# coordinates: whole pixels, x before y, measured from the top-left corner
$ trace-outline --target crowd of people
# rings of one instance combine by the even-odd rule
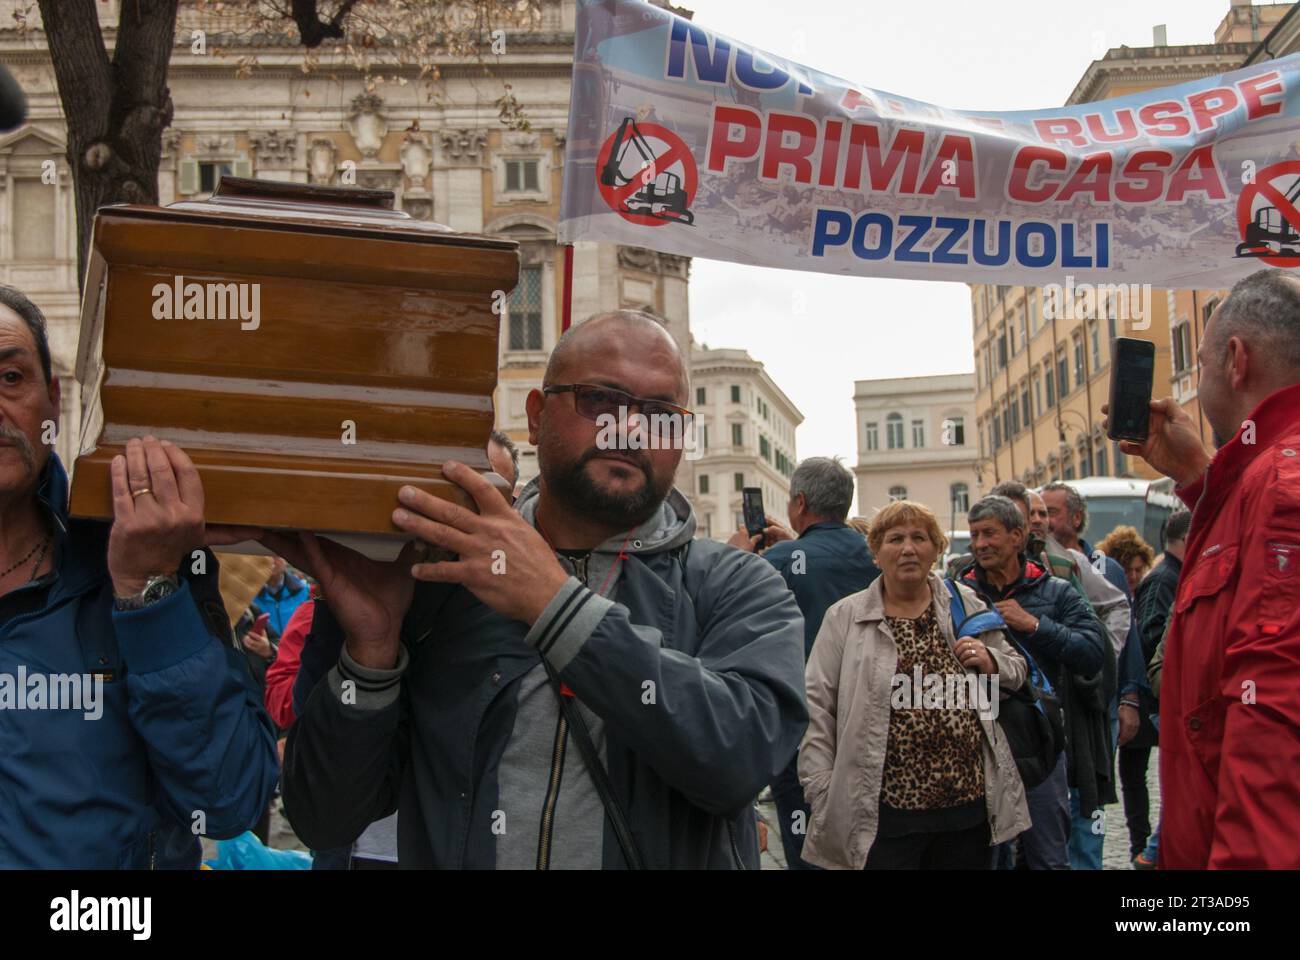
[[[1158,546],[1129,528],[1089,531],[1086,503],[1070,485],[1002,483],[969,508],[970,554],[942,564],[947,539],[931,507],[903,499],[852,519],[853,477],[836,459],[810,457],[795,468],[785,520],[722,542],[699,538],[692,506],[673,486],[680,448],[597,444],[598,419],[618,405],[690,415],[687,363],[655,318],[629,310],[598,315],[565,333],[525,406],[540,473],[510,498],[466,464],[443,465],[476,510],[403,486],[391,519],[410,539],[395,562],[377,562],[315,535],[206,524],[199,471],[177,445],[143,435],[112,462],[113,524],[69,518],[65,469],[40,435],[60,406],[42,315],[19,291],[0,286],[0,675],[86,676],[100,709],[0,709],[5,740],[24,747],[0,753],[0,865],[12,867],[196,867],[200,835],[223,839],[254,828],[265,841],[273,794],[319,868],[758,868],[762,837],[754,801],[770,786],[789,868],[1100,869],[1106,808],[1122,795],[1134,867],[1300,867],[1300,574],[1300,282],[1269,269],[1240,282],[1212,316],[1200,345],[1200,400],[1219,449],[1212,454],[1172,399],[1152,402],[1149,440],[1122,447],[1176,481],[1187,510],[1170,516]],[[252,540],[276,558],[250,600],[232,613],[223,605],[214,548]],[[494,433],[488,462],[516,489],[519,452]],[[1152,829],[1146,770],[1158,744],[1161,816]]]

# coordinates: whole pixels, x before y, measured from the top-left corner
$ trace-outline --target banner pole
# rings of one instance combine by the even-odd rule
[[[562,305],[562,333],[567,332],[571,326],[573,271],[573,244],[565,244],[564,249],[564,279]]]

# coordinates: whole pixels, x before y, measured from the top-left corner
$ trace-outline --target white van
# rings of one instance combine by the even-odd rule
[[[1155,480],[1103,477],[1090,477],[1077,480],[1063,481],[1078,491],[1088,505],[1088,518],[1083,537],[1094,546],[1119,525],[1134,526],[1157,555],[1163,551],[1163,535],[1168,516],[1184,506],[1174,492],[1174,482],[1167,478]]]

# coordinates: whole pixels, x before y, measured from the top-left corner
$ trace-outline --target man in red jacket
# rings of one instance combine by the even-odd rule
[[[1163,816],[1158,865],[1165,869],[1244,868],[1300,869],[1300,281],[1282,270],[1262,270],[1239,282],[1211,317],[1199,350],[1199,399],[1218,446],[1212,460],[1202,446],[1192,420],[1170,399],[1152,402],[1149,438],[1144,444],[1125,442],[1120,447],[1178,482],[1178,494],[1194,512],[1166,647],[1160,712],[1160,770]]]

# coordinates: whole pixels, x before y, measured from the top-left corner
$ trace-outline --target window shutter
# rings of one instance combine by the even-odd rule
[[[191,159],[182,159],[178,166],[178,192],[182,194],[194,194],[199,192],[199,168],[197,160]]]
[[[251,161],[247,157],[234,159],[232,166],[232,175],[236,177],[245,178],[249,178],[253,176]]]

